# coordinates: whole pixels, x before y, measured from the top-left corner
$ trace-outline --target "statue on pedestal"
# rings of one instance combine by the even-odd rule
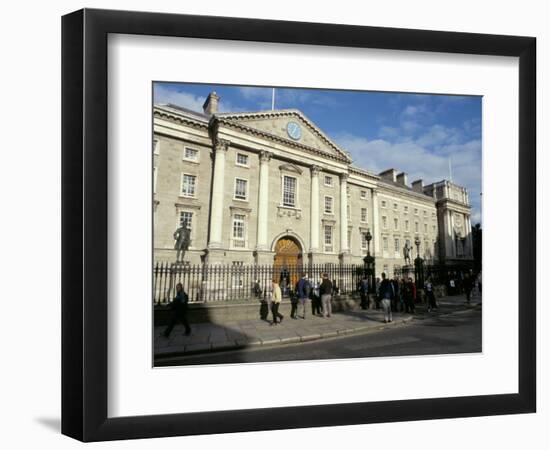
[[[187,227],[187,223],[183,223],[182,226],[175,231],[173,236],[175,241],[174,248],[177,252],[176,257],[176,263],[182,263],[186,252],[190,245],[190,234],[191,230]]]
[[[410,247],[408,243],[405,243],[405,245],[403,249],[403,253],[405,261],[406,264],[410,265],[411,263],[411,253],[412,247]]]

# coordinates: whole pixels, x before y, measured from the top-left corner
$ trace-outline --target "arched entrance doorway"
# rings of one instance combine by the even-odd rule
[[[284,295],[286,295],[290,287],[291,290],[298,280],[300,275],[302,264],[302,249],[300,243],[296,238],[287,235],[282,237],[276,242],[274,250],[275,251],[274,264],[274,274],[278,275],[279,281]]]

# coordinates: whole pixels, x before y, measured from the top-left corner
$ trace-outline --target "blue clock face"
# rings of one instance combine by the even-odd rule
[[[297,122],[289,122],[287,125],[287,132],[290,137],[295,140],[299,140],[301,137],[301,129]]]

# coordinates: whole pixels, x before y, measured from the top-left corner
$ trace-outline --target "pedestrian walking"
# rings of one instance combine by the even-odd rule
[[[391,302],[395,295],[392,284],[390,280],[386,278],[386,274],[384,272],[380,275],[382,276],[382,280],[379,286],[378,296],[380,300],[384,313],[384,323],[392,322],[392,317]]]
[[[397,277],[394,277],[391,281],[392,286],[394,295],[391,302],[392,311],[397,313],[397,308],[399,296],[399,283]]]
[[[290,317],[293,319],[297,319],[298,295],[298,287],[299,281],[295,283],[294,291],[291,291],[290,295],[291,307]]]
[[[282,323],[284,317],[279,311],[279,307],[282,300],[282,294],[281,289],[278,283],[273,279],[272,286],[272,302],[271,307],[272,311],[273,319],[272,325],[276,325],[278,323]],[[279,322],[276,321],[279,320]]]
[[[463,284],[464,290],[466,296],[467,304],[470,304],[471,300],[471,294],[473,287],[473,283],[471,278],[469,274],[466,274],[464,280]]]
[[[361,302],[361,307],[364,311],[365,310],[369,308],[369,291],[368,280],[366,276],[365,274],[360,281],[358,289],[360,294]]]
[[[191,335],[191,329],[187,318],[188,300],[188,296],[183,289],[183,285],[179,282],[176,286],[176,295],[171,303],[171,307],[172,311],[170,322],[163,334],[165,337],[169,337],[175,325],[179,321],[184,325],[185,329],[185,335]]]
[[[435,296],[433,289],[433,284],[430,278],[427,281],[425,286],[426,294],[428,301],[428,312],[430,312],[435,309],[437,309],[437,306]]]
[[[306,320],[306,311],[308,306],[311,289],[311,286],[307,276],[307,274],[303,273],[301,278],[298,282],[297,288],[298,300],[300,304],[302,311],[302,318]]]
[[[331,317],[332,311],[332,303],[331,305],[332,297],[333,285],[329,279],[328,274],[324,273],[322,276],[322,281],[320,287],[320,293],[322,305],[323,317]]]
[[[377,277],[375,280],[375,293],[377,293],[379,292],[380,282],[380,278]],[[375,295],[375,306],[376,310],[379,310],[380,308],[380,299],[378,295]]]
[[[415,287],[411,277],[409,277],[403,288],[403,294],[404,296],[406,313],[415,313],[414,297],[415,295]]]

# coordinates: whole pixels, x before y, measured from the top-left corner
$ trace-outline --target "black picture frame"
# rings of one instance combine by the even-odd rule
[[[536,38],[494,35],[233,18],[84,9],[62,17],[62,433],[83,441],[92,441],[342,425],[536,412]],[[519,378],[518,393],[508,394],[287,407],[109,418],[107,414],[108,387],[107,374],[107,300],[108,247],[107,213],[107,38],[109,33],[336,46],[519,57],[519,272],[520,288],[518,292]]]

